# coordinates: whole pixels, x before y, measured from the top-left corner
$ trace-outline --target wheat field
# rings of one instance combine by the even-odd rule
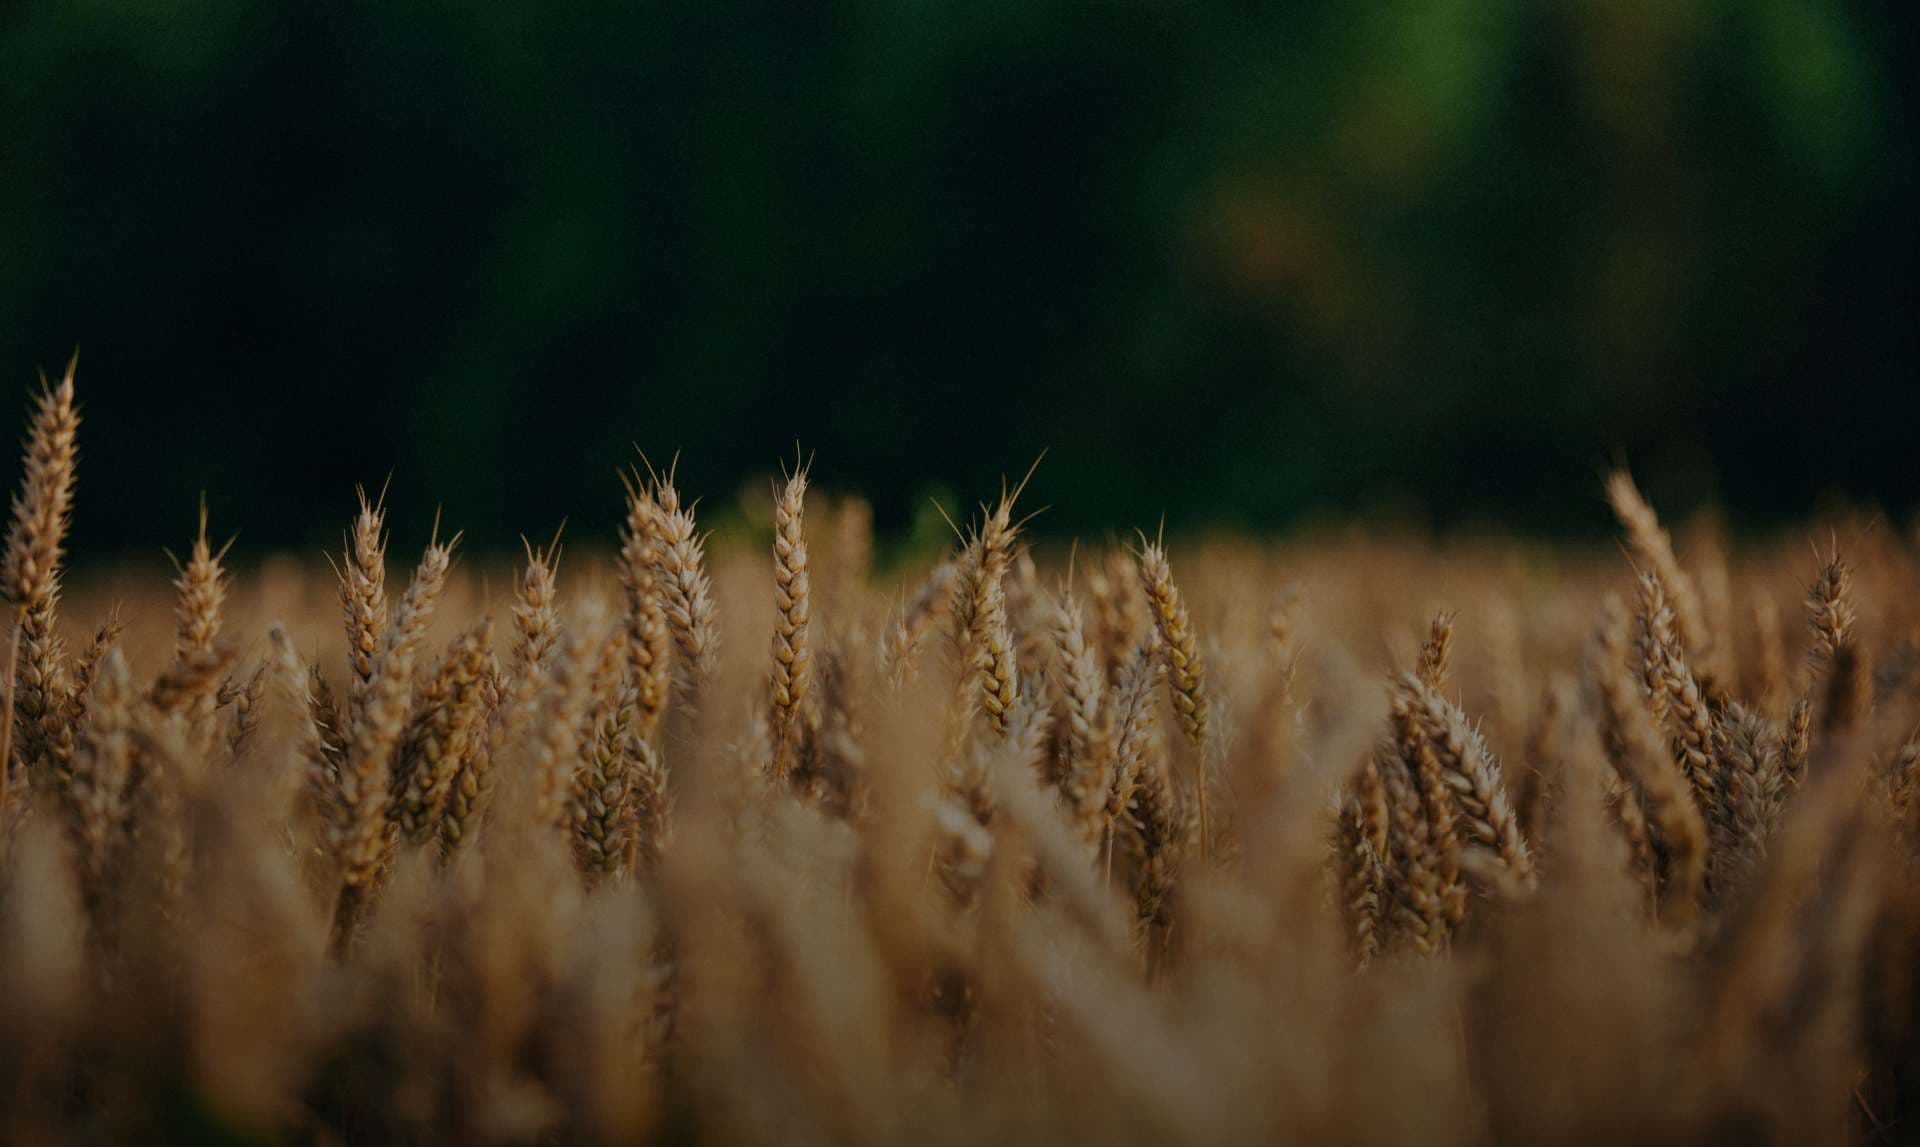
[[[1046,473],[989,493],[940,557],[877,570],[866,504],[791,461],[758,508],[759,532],[708,535],[694,493],[640,459],[606,493],[626,508],[620,536],[532,542],[513,570],[470,569],[455,522],[390,523],[379,493],[342,491],[340,550],[229,573],[219,529],[182,536],[174,581],[126,576],[63,587],[80,430],[72,370],[36,395],[0,573],[11,610],[0,888],[0,1132],[5,1143],[1169,1143],[1896,1142],[1913,1135],[1915,982],[1920,562],[1896,531],[1865,517],[1735,544],[1710,517],[1670,530],[1622,471],[1603,483],[1622,530],[1617,548],[1345,534],[1270,544],[1227,537],[1166,548],[1155,531],[1079,546],[1029,538]]]

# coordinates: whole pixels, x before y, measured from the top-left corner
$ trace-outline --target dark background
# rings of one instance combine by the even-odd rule
[[[719,509],[801,443],[818,453],[817,480],[869,493],[883,529],[899,530],[937,488],[974,499],[1049,448],[1034,494],[1056,532],[1150,525],[1280,527],[1383,507],[1442,527],[1497,522],[1528,532],[1587,531],[1605,521],[1596,474],[1624,458],[1665,507],[1720,502],[1741,528],[1786,520],[1835,495],[1905,514],[1916,500],[1914,35],[1898,4],[1784,0],[1395,0],[1378,3],[1054,3],[1032,0],[366,3],[0,3],[0,376],[10,381],[0,429],[16,435],[36,367],[56,371],[76,345],[87,419],[76,545],[83,556],[180,543],[200,489],[246,547],[336,540],[356,483],[394,474],[395,525],[416,534],[437,504],[484,546],[553,528],[610,533],[631,442],[662,458],[681,449],[683,485]]]

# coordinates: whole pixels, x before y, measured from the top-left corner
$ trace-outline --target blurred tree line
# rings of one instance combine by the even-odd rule
[[[804,443],[824,484],[868,491],[883,529],[907,522],[932,484],[979,497],[1048,448],[1036,496],[1058,531],[1170,523],[1273,527],[1389,506],[1444,524],[1496,520],[1531,530],[1583,530],[1604,519],[1595,475],[1621,457],[1670,505],[1714,497],[1750,525],[1800,513],[1829,490],[1903,511],[1913,504],[1914,37],[1901,4],[1804,0],[1389,0],[1373,4],[878,0],[285,4],[262,0],[20,0],[0,8],[0,363],[17,396],[0,413],[15,428],[36,366],[56,370],[77,344],[88,420],[77,526],[91,551],[180,540],[201,489],[246,545],[331,541],[355,483],[394,474],[395,521],[422,527],[433,508],[493,545],[571,517],[581,531],[610,531],[632,442],[659,459],[681,449],[683,485],[720,503]]]

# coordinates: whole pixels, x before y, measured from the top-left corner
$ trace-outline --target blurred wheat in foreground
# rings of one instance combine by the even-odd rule
[[[761,543],[711,538],[671,470],[628,473],[622,535],[535,546],[490,609],[449,528],[391,524],[377,494],[343,505],[344,541],[330,568],[263,567],[254,586],[232,580],[205,511],[178,553],[174,586],[127,594],[117,612],[61,594],[79,429],[71,370],[37,396],[0,570],[9,625],[0,898],[0,1142],[51,1143],[1165,1143],[1896,1142],[1919,1132],[1913,1033],[1920,905],[1912,878],[1920,785],[1920,562],[1886,530],[1838,523],[1812,555],[1803,542],[1734,548],[1709,520],[1673,536],[1623,472],[1606,483],[1626,553],[1555,554],[1495,540],[1437,551],[1409,540],[1168,549],[1144,535],[1106,551],[1034,552],[1016,487],[980,507],[944,558],[875,578],[864,505],[822,493],[803,464],[766,493]]]

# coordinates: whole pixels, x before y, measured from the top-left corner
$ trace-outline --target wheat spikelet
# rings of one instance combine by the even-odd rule
[[[580,729],[589,701],[593,671],[603,636],[597,632],[601,619],[589,601],[564,641],[551,675],[531,701],[532,714],[524,733],[523,756],[531,776],[535,823],[539,826],[570,830],[572,826],[571,792],[573,776],[580,759]]]
[[[682,508],[672,469],[656,478],[650,493],[652,541],[650,555],[660,587],[667,620],[687,676],[686,686],[693,691],[712,676],[718,651],[718,634],[710,582],[705,568],[704,539],[697,531],[693,506]]]
[[[1393,893],[1393,904],[1388,913],[1389,943],[1404,942],[1420,955],[1435,955],[1446,947],[1450,934],[1450,893],[1439,873],[1440,849],[1426,816],[1425,803],[1394,746],[1383,742],[1375,751],[1375,763],[1385,797],[1389,830],[1389,886]]]
[[[1060,756],[1054,774],[1064,785],[1075,770],[1089,768],[1094,762],[1106,685],[1097,654],[1087,640],[1083,614],[1070,589],[1050,600],[1046,622],[1052,649],[1048,678],[1059,730]]]
[[[1671,599],[1673,628],[1682,654],[1699,653],[1709,639],[1695,585],[1675,556],[1669,536],[1652,507],[1647,503],[1627,471],[1618,469],[1606,479],[1606,492],[1611,507],[1627,534],[1628,542],[1649,573],[1658,579]]]
[[[80,727],[66,801],[85,901],[94,905],[104,898],[120,856],[128,843],[129,815],[127,806],[133,773],[133,754],[130,732],[135,696],[130,673],[120,649],[110,647],[99,663],[93,699]]]
[[[1106,779],[1104,814],[1100,827],[1108,850],[1106,864],[1110,874],[1116,823],[1124,816],[1138,784],[1140,770],[1144,767],[1154,723],[1151,694],[1163,671],[1159,659],[1143,645],[1127,661],[1114,691],[1106,732],[1102,739],[1105,759],[1098,776]],[[1090,825],[1091,792],[1079,804],[1076,818],[1084,838]]]
[[[215,553],[207,536],[208,515],[204,496],[200,504],[197,531],[185,564],[173,557],[176,574],[174,587],[177,594],[175,662],[183,666],[212,652],[219,636],[228,580],[222,564],[228,546]],[[204,691],[188,698],[183,707],[194,744],[210,737],[217,692],[211,683]]]
[[[870,811],[870,780],[867,774],[867,753],[862,741],[861,698],[865,697],[863,664],[852,652],[865,644],[859,634],[831,639],[823,652],[818,677],[821,716],[809,747],[810,771],[816,776],[817,798],[828,812],[845,819],[858,821]]]
[[[774,576],[777,617],[772,643],[772,723],[774,735],[773,776],[783,780],[792,768],[799,743],[801,722],[806,719],[812,673],[809,643],[810,593],[807,549],[803,525],[807,472],[805,465],[797,467],[777,494],[775,507]]]
[[[1112,727],[1113,705],[1107,703],[1105,678],[1095,650],[1086,642],[1081,611],[1069,591],[1055,602],[1052,620],[1055,649],[1053,684],[1064,755],[1059,779],[1075,831],[1090,854],[1096,854],[1105,828],[1105,808],[1114,781],[1111,736],[1117,731]]]
[[[1697,802],[1710,824],[1719,825],[1726,822],[1726,810],[1716,757],[1719,734],[1698,682],[1687,666],[1675,630],[1664,583],[1654,574],[1643,574],[1639,580],[1639,652],[1643,676],[1657,724],[1662,724],[1673,739],[1675,755],[1695,794]]]
[[[1420,691],[1434,689],[1417,675],[1402,680],[1393,691],[1390,706],[1390,729],[1398,756],[1421,799],[1432,851],[1429,862],[1448,931],[1457,929],[1465,919],[1467,890],[1461,875],[1458,840],[1463,835],[1487,848],[1489,839],[1496,842],[1492,847],[1522,880],[1530,870],[1530,858],[1516,865],[1498,848],[1499,832],[1488,823],[1493,814],[1461,825],[1456,810],[1463,806],[1474,811],[1504,800],[1504,794],[1495,791],[1486,803],[1455,792],[1452,777],[1460,775],[1458,767],[1450,771],[1442,756],[1430,732],[1420,721],[1418,710],[1425,700]],[[1516,816],[1509,831],[1519,840]],[[1520,844],[1517,855],[1526,856],[1524,842]]]
[[[668,786],[668,771],[660,750],[649,742],[642,740],[634,742],[629,784],[632,795],[633,816],[631,862],[644,871],[651,871],[656,865],[672,834],[672,801]]]
[[[1459,827],[1464,839],[1491,854],[1524,886],[1533,880],[1532,855],[1502,781],[1500,767],[1479,731],[1473,728],[1460,708],[1410,674],[1402,678],[1399,689],[1437,759],[1437,769],[1454,795],[1461,813]]]
[[[1130,838],[1137,857],[1134,879],[1135,916],[1140,925],[1165,927],[1170,921],[1166,911],[1167,899],[1174,887],[1186,840],[1169,768],[1162,753],[1149,752],[1136,774],[1138,779],[1129,809]]]
[[[1452,611],[1443,611],[1435,616],[1431,624],[1430,632],[1420,651],[1415,672],[1422,683],[1436,690],[1445,687],[1449,676],[1449,665],[1455,615]]]
[[[633,736],[642,741],[652,740],[666,711],[671,691],[671,638],[652,551],[655,541],[651,522],[656,509],[646,488],[624,476],[626,516],[621,535],[619,574],[625,598],[625,624],[627,635],[628,673],[635,689]]]
[[[233,711],[227,728],[226,739],[229,755],[237,761],[247,749],[259,726],[261,715],[260,706],[265,697],[270,670],[269,662],[260,660],[244,684],[236,684],[233,693]]]
[[[457,536],[447,543],[430,542],[397,608],[356,713],[349,715],[344,766],[339,771],[337,820],[331,837],[333,852],[341,871],[342,896],[336,918],[336,943],[345,944],[358,914],[380,873],[385,856],[394,754],[402,735],[413,692],[414,660],[436,603],[444,586]]]
[[[1768,844],[1783,815],[1790,783],[1782,757],[1779,731],[1770,721],[1736,703],[1730,706],[1726,720],[1725,779],[1728,813],[1723,850],[1727,862],[1715,870],[1726,874],[1725,885],[1730,889],[1750,881],[1766,855]]]
[[[1159,649],[1165,668],[1170,699],[1189,743],[1198,751],[1194,757],[1194,778],[1198,816],[1201,861],[1209,860],[1211,840],[1205,749],[1207,725],[1210,706],[1205,687],[1205,669],[1188,611],[1172,577],[1170,563],[1161,544],[1147,542],[1143,533],[1137,558],[1141,581],[1160,641]]]
[[[435,834],[442,863],[450,862],[478,823],[485,802],[491,791],[492,746],[489,741],[490,731],[496,727],[501,707],[500,684],[502,672],[490,649],[484,656],[483,668],[479,677],[475,725],[464,752],[458,759],[444,798]]]
[[[1019,670],[1005,586],[1020,525],[1012,520],[1012,510],[1022,486],[1008,492],[1004,491],[994,508],[982,508],[982,517],[958,559],[953,610],[960,661],[965,671],[961,681],[963,706],[977,704],[997,733],[1006,733],[1008,713],[1020,693]]]
[[[1137,563],[1127,551],[1116,548],[1107,553],[1103,562],[1095,564],[1089,573],[1088,587],[1095,614],[1096,644],[1110,681],[1117,683],[1120,673],[1133,649],[1152,634],[1153,625],[1139,589],[1140,577]]]
[[[575,862],[590,879],[615,872],[625,865],[633,826],[631,785],[635,754],[631,742],[637,693],[631,680],[621,674],[627,642],[625,632],[617,629],[603,645],[602,663],[595,670],[589,692],[591,700],[580,737],[580,763],[573,776],[570,800]]]
[[[953,602],[953,586],[961,564],[948,557],[937,563],[922,580],[912,597],[906,601],[887,630],[880,652],[881,670],[896,689],[902,688],[916,676],[920,649],[926,633],[941,621]]]
[[[341,603],[349,656],[348,715],[356,714],[373,675],[376,661],[382,649],[388,618],[385,585],[385,553],[387,542],[385,527],[384,488],[377,499],[369,500],[364,487],[355,487],[359,508],[343,543],[343,558],[338,570]]]
[[[523,539],[527,563],[518,587],[512,612],[513,632],[503,703],[511,709],[525,702],[537,689],[559,637],[560,628],[556,606],[559,550],[557,536],[545,550],[537,550]]]
[[[396,750],[390,783],[389,826],[398,843],[416,846],[426,843],[434,834],[454,776],[481,733],[485,715],[484,694],[493,637],[492,618],[483,617],[454,638],[415,699],[405,734]]]
[[[96,630],[87,647],[74,662],[72,673],[72,684],[68,694],[67,723],[77,732],[84,720],[101,666],[109,652],[118,646],[123,630],[117,606]]]
[[[1690,927],[1701,909],[1710,852],[1707,824],[1692,785],[1688,782],[1647,705],[1626,702],[1627,695],[1639,691],[1627,679],[1627,668],[1618,657],[1623,640],[1602,641],[1591,669],[1600,685],[1608,731],[1604,739],[1610,759],[1623,778],[1637,787],[1665,858],[1660,883],[1660,913],[1670,924],[1683,929]]]
[[[1384,919],[1389,893],[1385,862],[1367,838],[1363,825],[1366,818],[1355,798],[1349,797],[1335,810],[1334,866],[1340,905],[1347,926],[1349,943],[1357,967],[1364,969],[1381,953],[1383,940]]]
[[[1141,581],[1160,641],[1170,697],[1187,739],[1196,747],[1204,744],[1210,705],[1205,690],[1205,668],[1199,653],[1196,635],[1187,610],[1173,579],[1166,552],[1160,544],[1147,542],[1143,534],[1141,549],[1137,556]]]
[[[1808,592],[1807,606],[1812,634],[1809,656],[1815,674],[1824,673],[1826,688],[1819,707],[1822,734],[1830,737],[1846,732],[1863,722],[1871,709],[1873,698],[1871,671],[1864,652],[1855,636],[1856,618],[1850,566],[1835,551]]]
[[[148,691],[148,701],[158,713],[167,716],[179,715],[188,719],[191,710],[202,698],[211,696],[217,691],[219,682],[237,658],[239,648],[229,640],[220,639],[209,649],[195,651],[185,657],[172,662],[156,677]]]
[[[559,623],[555,606],[558,537],[543,550],[522,539],[528,563],[517,585],[508,665],[481,678],[484,725],[460,763],[444,801],[439,828],[441,859],[450,862],[478,825],[484,806],[492,794],[492,764],[519,738],[558,636]]]
[[[54,629],[75,480],[79,416],[74,405],[75,356],[57,386],[49,386],[43,375],[23,447],[22,478],[13,498],[4,555],[0,555],[0,592],[13,607],[15,629],[5,694],[13,718],[6,723],[0,758],[0,794],[17,766],[38,789],[62,784],[72,743],[68,721],[63,642]]]
[[[633,689],[624,683],[611,708],[597,726],[585,782],[576,793],[576,836],[586,854],[587,866],[609,874],[632,864],[638,820],[635,786],[641,766],[641,750],[633,743],[632,719]],[[580,828],[584,816],[586,827],[583,834]]]
[[[319,807],[330,810],[337,799],[339,772],[344,767],[347,741],[346,719],[330,684],[316,665],[309,665],[306,673],[307,681],[306,692],[319,755],[314,762],[316,769],[312,776],[312,793]]]

